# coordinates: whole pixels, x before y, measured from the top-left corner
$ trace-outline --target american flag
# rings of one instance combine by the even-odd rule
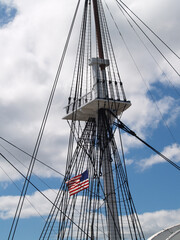
[[[81,174],[76,176],[72,178],[68,181],[66,183],[68,187],[68,189],[70,196],[71,196],[89,187],[89,181],[88,174],[88,170],[87,170]]]

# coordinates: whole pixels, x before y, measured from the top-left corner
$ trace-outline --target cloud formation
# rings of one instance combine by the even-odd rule
[[[146,238],[150,237],[151,236],[157,232],[168,227],[178,224],[180,221],[180,209],[176,209],[178,210],[164,210],[153,212],[149,212],[138,215]],[[33,217],[37,217],[41,216],[41,217],[45,218],[49,212],[51,208],[51,204],[38,192],[35,192],[35,193],[31,195],[27,195],[23,209],[21,217],[25,219]],[[6,196],[4,197],[0,197],[0,219],[8,219],[13,217],[19,197],[20,196]],[[47,190],[43,191],[43,195],[44,194],[52,201],[53,201],[56,195],[57,191],[57,189],[50,189],[52,190]],[[78,206],[75,212],[75,214],[77,217],[80,213]],[[80,196],[78,200],[79,202],[80,200]]]
[[[52,204],[46,199],[38,192],[36,192],[32,195],[27,195],[24,204],[22,213],[21,218],[28,218],[36,216],[37,217],[42,216],[46,216],[50,211]],[[14,216],[17,205],[19,198],[19,196],[2,196],[4,197],[0,197],[0,218],[3,219],[13,218]],[[49,189],[51,190],[46,190],[42,192],[48,198],[53,202],[55,198],[57,193],[57,189]]]
[[[180,145],[176,144],[173,144],[173,145],[165,147],[161,153],[169,159],[175,163],[176,163],[180,162]],[[163,158],[156,154],[157,155],[152,155],[148,158],[140,160],[137,164],[140,166],[141,170],[144,170],[151,167],[156,164],[163,163],[167,162],[163,159]]]
[[[12,17],[10,9],[16,9],[16,15],[0,27],[0,61],[1,65],[0,78],[1,87],[0,102],[0,135],[31,154],[33,151],[36,140],[58,64],[64,45],[72,17],[77,1],[68,0],[64,1],[52,0],[33,0],[29,1],[19,0],[0,0],[0,3],[6,4],[6,14]],[[148,52],[141,44],[131,28],[127,28],[127,22],[120,14],[112,0],[108,0],[109,5],[115,12],[114,16],[118,24],[141,73],[141,76],[129,56],[111,21],[109,25],[112,29],[113,42],[117,48],[115,52],[117,57],[120,72],[127,98],[132,101],[132,106],[122,117],[123,122],[140,136],[145,139],[163,125],[162,117],[170,127],[178,125],[179,117],[179,100],[171,94],[163,94],[162,88],[170,89],[169,79],[173,85],[179,91],[180,82],[177,76],[157,52],[153,50],[153,55],[159,65],[150,57]],[[64,115],[63,108],[67,103],[72,72],[72,56],[76,43],[72,39],[65,65],[63,69],[40,149],[38,158],[49,165],[64,173],[68,143],[69,128],[67,123],[61,119]],[[126,4],[162,37],[180,56],[179,13],[179,0],[161,0],[157,1],[127,0]],[[139,215],[146,236],[149,236],[162,229],[179,222],[180,210],[165,210]],[[45,216],[49,213],[50,205],[39,193],[35,192],[27,197],[32,205],[26,200],[21,217],[28,218],[41,215]],[[22,173],[26,173],[30,158],[1,141],[0,150]],[[0,197],[0,218],[4,220],[13,217],[19,196],[6,195]],[[1,157],[0,162],[0,177],[1,187],[5,190],[10,182],[8,175],[15,181],[23,178]],[[162,153],[175,162],[179,162],[180,150],[179,144],[171,143],[163,148]],[[139,161],[138,166],[143,170],[165,161],[153,155]],[[55,173],[37,162],[33,172],[43,178],[58,177]],[[126,154],[130,152],[133,148],[142,149],[142,145],[125,133],[123,139]],[[175,66],[179,68],[179,61],[160,44],[156,42],[161,50],[165,51],[167,58],[171,60]],[[47,190],[43,192],[53,200],[55,192]],[[134,163],[132,155],[128,161],[129,165]],[[79,30],[75,28],[74,36],[78,36]],[[141,35],[150,50],[152,48]],[[157,84],[161,84],[157,91]],[[150,93],[154,96],[153,100]],[[34,210],[33,205],[38,211]]]
[[[180,220],[180,209],[176,209],[178,210],[163,210],[150,213],[145,213],[139,216],[146,238],[147,238],[160,231],[169,227],[179,224]]]
[[[30,3],[15,1],[5,1],[7,6],[12,7],[16,7],[17,13],[13,21],[6,25],[6,27],[0,29],[0,50],[1,74],[0,72],[1,86],[0,106],[1,118],[1,135],[26,150],[32,152],[43,116],[53,80],[57,69],[59,59],[63,48],[69,25],[76,3],[70,4],[70,0],[65,3],[60,3],[56,0],[50,2],[46,1],[33,1]],[[178,107],[172,108],[176,100],[169,96],[163,96],[154,104],[152,99],[147,96],[148,89],[152,88],[151,83],[154,83],[161,75],[158,69],[140,49],[134,47],[135,37],[129,38],[130,33],[127,29],[127,23],[124,19],[122,22],[122,28],[125,39],[128,39],[128,43],[132,49],[133,55],[138,52],[137,64],[139,65],[143,75],[146,80],[146,85],[143,81],[132,64],[131,71],[129,71],[129,60],[125,58],[123,54],[125,50],[119,47],[120,73],[122,69],[122,79],[128,98],[133,102],[132,106],[124,115],[123,119],[127,124],[130,127],[142,136],[146,137],[148,129],[156,129],[162,120],[161,115],[163,116],[169,113],[171,117],[166,121],[172,125],[176,120],[178,116]],[[64,148],[65,144],[64,139],[68,140],[68,125],[59,119],[64,114],[62,109],[66,105],[71,78],[68,67],[65,67],[62,76],[63,86],[62,84],[58,87],[53,106],[45,134],[41,149],[43,161],[50,162],[54,167],[57,162],[57,155],[64,162],[66,158]],[[164,35],[163,28],[165,17],[164,12],[158,11],[157,4],[153,1],[146,4],[139,0],[135,2],[131,1],[127,1],[128,5],[147,22],[154,26],[158,16],[158,26],[160,34]],[[176,18],[176,9],[173,17],[168,9],[172,9],[172,5],[167,1],[163,5],[168,17],[173,18],[169,25],[168,31],[174,33],[179,23]],[[178,36],[176,36],[172,47],[178,51]],[[127,144],[127,149],[134,146],[140,146],[132,141],[130,145]],[[56,148],[47,140],[47,136],[51,139],[54,134],[53,144]],[[178,84],[172,77],[173,84]],[[162,111],[158,114],[157,106]],[[109,4],[111,5],[113,10],[113,2]],[[66,8],[66,13],[62,10]],[[151,17],[153,12],[153,20]]]

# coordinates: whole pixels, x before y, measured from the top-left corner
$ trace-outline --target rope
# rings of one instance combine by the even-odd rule
[[[119,8],[121,7],[126,13],[135,24],[145,36],[155,48],[165,60],[174,71],[180,78],[180,74],[170,62],[161,51],[148,36],[143,30],[132,17],[126,10],[122,5],[122,4],[117,1],[119,0],[116,0],[117,3]]]
[[[20,148],[6,139],[2,137],[0,137],[0,139],[1,139],[10,145],[23,153],[32,158],[32,155],[25,151],[21,148]],[[55,169],[45,163],[40,160],[36,158],[35,160],[48,168],[52,170],[63,177],[64,177],[64,175]],[[1,146],[7,151],[2,145]]]
[[[47,121],[54,96],[58,81],[61,71],[64,60],[69,42],[74,24],[77,12],[79,6],[80,0],[79,0],[77,5],[76,9],[67,39],[65,45],[60,62],[58,68],[55,78],[50,95],[48,102],[43,119],[38,136],[33,153],[30,164],[28,170],[19,200],[15,214],[13,220],[9,234],[8,239],[8,240],[12,239],[13,240],[17,227],[18,222],[20,217],[24,201],[27,191],[32,172],[34,167],[35,161],[35,160],[37,157],[38,152],[42,138],[46,124]]]
[[[178,54],[176,53],[162,40],[149,26],[141,19],[126,5],[123,1],[119,0],[135,17],[149,30],[152,34],[158,38],[158,40],[162,42],[179,60],[180,58],[180,56],[176,55]]]
[[[119,123],[114,122],[114,125],[118,127],[119,128],[120,128],[131,135],[135,137],[143,143],[152,150],[160,156],[165,160],[168,162],[178,170],[180,170],[180,166],[179,166],[172,161],[157,150],[146,142],[136,135],[136,133],[129,129],[125,124],[120,121],[114,113],[109,110],[114,117],[115,117],[118,122]]]
[[[19,171],[5,156],[1,153],[0,152],[0,156],[4,158],[19,174],[34,187],[43,197],[47,200],[56,208],[67,218],[79,229],[85,233],[88,238],[90,238],[90,236],[82,229],[68,216],[63,212],[62,211],[59,207],[52,202],[42,191],[41,193],[41,190],[36,187],[30,180],[26,178],[26,176]]]
[[[178,90],[175,86],[170,80],[167,75],[163,70],[153,55],[145,44],[144,42],[135,29],[125,14],[122,9],[120,9],[122,13],[125,17],[127,21],[132,28],[138,38],[143,45],[154,61],[155,62],[162,73],[166,78],[167,82],[174,90],[178,96],[179,98],[180,94]],[[115,21],[114,17],[113,16],[108,7],[107,5],[107,7],[109,12],[118,31],[129,54],[136,68],[144,82],[145,82],[145,81],[136,63],[134,58],[123,37],[122,33],[121,33],[117,24]],[[150,91],[149,88],[148,91]],[[167,47],[169,48],[168,45]]]
[[[1,165],[0,167],[1,169],[6,175],[15,186],[18,190],[20,192],[21,192],[20,188],[18,186],[9,175],[2,167]],[[43,220],[46,221],[46,220],[35,207],[28,198],[26,198],[26,202],[27,200],[28,202],[31,206]]]
[[[119,35],[120,35],[131,58],[138,72],[146,87],[148,92],[149,92],[151,98],[157,109],[164,124],[173,140],[173,141],[177,142],[172,132],[164,118],[162,112],[161,112],[159,107],[154,97],[145,80],[138,66],[137,65],[135,60],[127,45],[121,32],[120,31],[118,26],[106,2],[106,6],[116,27],[118,31]],[[130,22],[125,14],[122,9],[120,9],[122,13],[125,17],[127,21],[132,28],[136,35],[139,39],[148,52],[151,56],[162,72],[163,74],[163,71],[158,63],[145,44],[138,34],[134,27],[133,26]],[[177,89],[171,82],[167,77],[167,79],[168,81],[174,89],[177,95],[180,96],[180,94]]]

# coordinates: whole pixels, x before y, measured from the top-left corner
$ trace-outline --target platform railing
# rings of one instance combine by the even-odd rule
[[[75,110],[88,103],[89,102],[93,99],[94,99],[93,97],[93,93],[92,91],[82,96],[81,98],[77,99],[65,107],[66,111],[66,115],[67,114],[74,111]]]
[[[83,106],[89,102],[98,98],[101,99],[105,99],[105,98],[102,86],[105,83],[101,80],[98,80],[98,83],[94,84],[92,91],[89,92],[81,97],[82,98],[74,99],[72,98],[70,103],[65,107],[66,113],[67,114],[68,114]],[[106,97],[107,100],[121,101],[120,100],[119,88],[117,82],[107,81],[108,97],[108,98]],[[99,94],[99,98],[98,96]]]

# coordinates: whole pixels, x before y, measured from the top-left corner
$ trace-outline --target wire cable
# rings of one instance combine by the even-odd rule
[[[179,166],[172,161],[168,158],[153,147],[146,142],[136,135],[136,133],[127,127],[123,122],[119,120],[115,114],[111,111],[109,110],[114,117],[115,117],[118,122],[119,123],[114,122],[114,126],[115,125],[119,128],[120,128],[131,135],[135,137],[143,143],[152,150],[160,156],[165,160],[168,162],[178,170],[180,171],[180,166]]]
[[[115,25],[122,39],[124,44],[136,68],[148,91],[151,97],[151,98],[155,105],[165,126],[169,132],[171,137],[172,137],[173,141],[177,142],[170,128],[164,118],[162,112],[161,112],[159,107],[155,99],[146,82],[138,66],[137,65],[135,60],[127,45],[121,32],[120,31],[118,26],[106,2],[105,1],[106,6]],[[125,17],[129,24],[132,28],[136,35],[139,39],[148,52],[151,56],[162,72],[163,72],[160,66],[145,44],[138,34],[134,27],[133,26],[130,22],[125,14],[121,8],[120,9],[121,11]],[[178,91],[175,87],[168,78],[170,84],[171,84],[174,89],[179,97],[180,95]]]
[[[69,43],[72,31],[77,14],[78,8],[79,8],[80,0],[79,0],[76,8],[67,38],[63,52],[61,58],[58,68],[53,85],[51,91],[47,106],[45,112],[41,126],[39,132],[35,146],[31,160],[28,170],[19,200],[17,207],[9,233],[8,240],[12,239],[13,240],[17,227],[18,222],[20,217],[24,201],[27,191],[29,183],[34,166],[35,162],[41,142],[44,131],[51,107],[53,100],[55,92],[58,82],[62,67],[66,53]]]
[[[176,51],[174,51],[160,38],[147,24],[130,9],[123,1],[119,0],[135,17],[150,31],[153,35],[157,37],[159,41],[165,45],[179,60],[180,58],[180,56],[176,55],[178,54],[174,52]]]
[[[162,68],[153,55],[145,44],[144,42],[137,32],[133,26],[130,22],[129,20],[122,9],[120,9],[122,13],[125,17],[127,21],[132,28],[138,38],[143,45],[154,61],[157,65],[162,74],[166,79],[169,86],[173,88],[176,93],[178,97],[180,97],[180,93],[176,87],[170,80],[167,75],[163,70]],[[112,19],[123,42],[135,66],[141,77],[141,79],[142,77],[144,82],[145,81],[137,65],[135,61],[135,59],[132,54],[123,36],[115,20],[113,15],[110,10],[106,2],[105,0],[105,2],[106,6]],[[148,90],[149,92],[149,89]]]
[[[0,137],[1,140],[2,138],[2,140],[10,145],[23,153],[32,158],[32,155],[25,151],[21,148],[17,146],[11,142],[6,139],[2,137]],[[64,177],[64,175],[55,169],[45,163],[40,160],[36,158],[35,160],[48,168],[55,172],[63,177]]]
[[[79,229],[85,233],[88,238],[90,238],[90,236],[82,229],[68,216],[63,212],[62,211],[58,206],[53,203],[53,201],[52,201],[39,189],[28,179],[27,179],[25,175],[18,170],[2,153],[0,153],[0,156],[6,160],[21,176],[29,182],[29,184],[31,184],[43,197],[47,200],[56,208],[67,218]]]
[[[15,186],[17,188],[19,192],[21,192],[20,188],[18,186],[9,175],[3,168],[4,167],[0,166],[1,169],[10,180]],[[35,207],[28,198],[26,198],[26,202],[27,200],[28,202],[31,206],[43,220],[46,221],[46,220]]]
[[[119,8],[122,8],[130,18],[140,30],[145,36],[149,41],[155,48],[159,53],[165,60],[174,71],[180,78],[180,74],[165,56],[161,51],[154,43],[150,38],[143,30],[138,24],[126,10],[118,0],[116,0],[117,3]]]

